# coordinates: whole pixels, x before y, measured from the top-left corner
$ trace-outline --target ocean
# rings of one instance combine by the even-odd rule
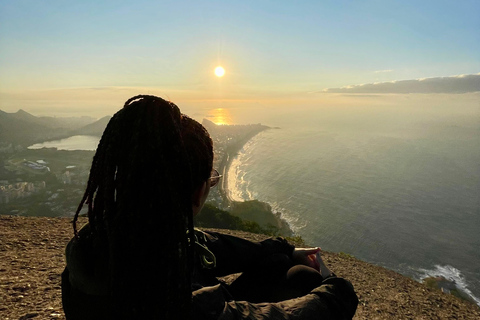
[[[267,202],[287,220],[294,231],[309,244],[331,251],[348,253],[362,260],[386,267],[418,280],[428,276],[443,276],[453,281],[480,305],[480,113],[433,113],[411,109],[398,112],[377,109],[364,112],[355,111],[326,115],[325,110],[311,108],[306,112],[288,111],[263,123],[281,127],[262,132],[247,143],[230,165],[228,186],[231,197],[239,201],[255,199]]]

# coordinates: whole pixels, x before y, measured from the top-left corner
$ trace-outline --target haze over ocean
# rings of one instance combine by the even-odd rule
[[[310,244],[320,246],[325,250],[349,253],[361,259],[395,270],[418,280],[427,275],[444,275],[471,293],[480,305],[480,236],[478,231],[480,218],[480,110],[459,107],[454,109],[434,108],[372,108],[368,110],[349,108],[333,111],[323,108],[309,108],[300,112],[292,108],[275,110],[265,124],[282,128],[264,131],[247,143],[231,165],[229,175],[229,187],[232,197],[239,200],[257,199],[269,203],[287,219],[294,230]]]

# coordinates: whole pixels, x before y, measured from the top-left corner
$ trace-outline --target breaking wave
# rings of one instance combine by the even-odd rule
[[[448,265],[443,266],[439,265],[435,265],[433,269],[418,269],[422,273],[419,280],[422,280],[429,277],[443,277],[448,280],[455,284],[457,288],[467,294],[471,299],[475,301],[476,304],[480,306],[480,299],[474,296],[472,292],[469,289],[465,278],[462,274],[461,271],[452,266]]]

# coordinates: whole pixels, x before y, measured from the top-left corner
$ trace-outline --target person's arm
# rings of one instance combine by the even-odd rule
[[[206,245],[216,257],[216,267],[214,270],[215,276],[221,276],[244,271],[257,262],[272,254],[287,254],[290,258],[295,247],[282,238],[272,238],[259,242],[253,242],[237,237],[214,232],[204,231],[207,241]]]
[[[358,299],[350,282],[341,278],[332,277],[325,280],[320,287],[314,289],[311,293],[296,299],[287,300],[276,303],[252,303],[245,301],[225,301],[224,289],[219,285],[212,287],[206,287],[193,292],[193,300],[194,319],[200,320],[217,319],[274,319],[278,320],[285,319],[295,320],[310,319],[352,319],[355,313],[358,303]]]

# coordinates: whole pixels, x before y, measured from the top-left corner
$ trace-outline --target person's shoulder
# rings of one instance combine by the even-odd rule
[[[77,236],[71,239],[66,248],[66,262],[69,273],[69,280],[71,285],[76,288],[87,294],[96,295],[105,295],[107,291],[108,268],[107,270],[109,256],[108,251],[108,243],[100,236],[92,232],[91,227],[87,224],[79,231]]]
[[[108,243],[105,233],[97,232],[93,232],[93,229],[91,225],[87,223],[78,231],[77,235],[72,237],[66,247],[66,252],[67,258],[72,255],[83,254],[87,252],[101,252],[102,255],[107,247]]]
[[[72,237],[69,242],[67,246],[67,248],[70,246],[76,245],[81,242],[83,243],[84,242],[88,239],[90,238],[91,231],[91,227],[88,223],[84,225],[83,225],[77,233],[77,235]]]

